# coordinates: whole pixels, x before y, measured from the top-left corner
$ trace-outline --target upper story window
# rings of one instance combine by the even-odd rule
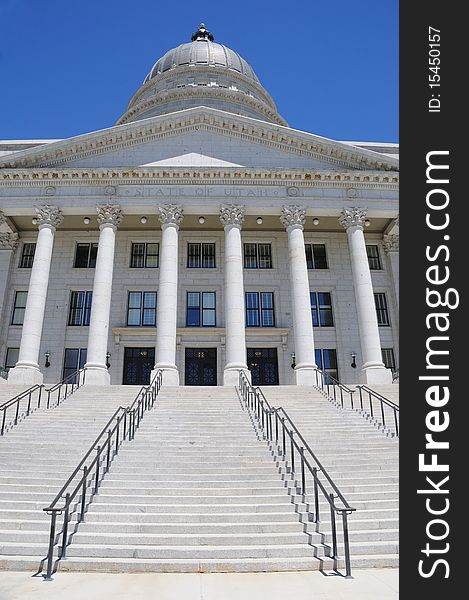
[[[310,292],[311,309],[312,313],[313,327],[331,327],[334,325],[333,320],[331,293],[327,292]]]
[[[128,294],[127,326],[148,327],[156,326],[157,291],[131,291]]]
[[[88,326],[90,323],[91,308],[92,300],[92,291],[72,291],[70,297],[70,301],[68,323],[69,326]]]
[[[11,321],[11,325],[22,325],[23,323],[25,311],[28,292],[26,291],[16,291]]]
[[[385,293],[374,293],[374,297],[377,316],[378,324],[380,326],[389,326],[390,324],[387,302]]]
[[[96,264],[96,260],[98,247],[98,243],[77,243],[76,248],[74,266],[76,268],[95,268]]]
[[[396,369],[396,366],[394,352],[393,348],[383,348],[381,349],[383,364],[384,362],[385,367],[393,371],[397,370]]]
[[[380,270],[382,269],[379,252],[378,245],[366,245],[367,256],[370,270]]]
[[[216,327],[216,292],[187,292],[187,301],[186,324],[187,327]]]
[[[308,269],[327,269],[328,267],[327,263],[326,248],[325,244],[313,244],[307,243],[305,247],[307,266]]]
[[[130,268],[157,268],[159,265],[159,243],[150,243],[141,242],[137,243],[132,243],[131,250]]]
[[[215,243],[207,243],[188,243],[187,252],[187,268],[215,268],[216,264],[215,257]]]
[[[246,327],[275,327],[274,299],[273,292],[245,292],[246,316]]]
[[[34,257],[36,245],[36,243],[24,243],[23,245],[22,252],[19,265],[19,268],[31,268],[33,264]]]
[[[270,243],[244,243],[244,268],[249,269],[272,269],[272,252]]]

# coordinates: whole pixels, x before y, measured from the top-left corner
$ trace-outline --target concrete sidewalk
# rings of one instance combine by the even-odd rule
[[[44,582],[42,577],[32,577],[30,573],[20,572],[0,572],[0,600],[86,600],[285,600],[303,598],[315,600],[396,600],[398,596],[398,569],[369,569],[354,571],[354,579],[347,580],[339,576],[325,576],[318,572],[223,574],[159,574],[57,573],[53,582]]]

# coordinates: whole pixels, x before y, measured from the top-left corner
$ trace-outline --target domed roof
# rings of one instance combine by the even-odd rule
[[[213,35],[206,29],[203,22],[192,36],[192,42],[179,45],[165,53],[154,65],[145,79],[144,83],[163,73],[179,67],[186,67],[192,65],[214,67],[220,67],[238,72],[258,83],[260,83],[252,68],[237,52],[219,43],[215,43]]]

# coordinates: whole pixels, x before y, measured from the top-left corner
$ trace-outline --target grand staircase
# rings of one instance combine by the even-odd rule
[[[123,444],[67,549],[67,559],[60,561],[59,570],[135,572],[144,571],[201,572],[307,570],[329,570],[336,566],[330,558],[330,541],[322,533],[328,531],[327,507],[323,505],[324,522],[318,534],[283,463],[267,444],[234,388],[162,388],[153,409],[146,413],[133,441]],[[108,388],[82,388],[55,410],[54,420],[45,416],[47,411],[36,412],[0,440],[0,569],[36,570],[47,552],[49,519],[41,509],[51,501],[116,407],[128,405],[138,390],[124,386]],[[397,442],[377,431],[357,413],[339,410],[313,388],[265,387],[264,392],[273,406],[283,405],[357,512],[349,518],[353,568],[397,566]],[[75,519],[68,530],[74,533]]]

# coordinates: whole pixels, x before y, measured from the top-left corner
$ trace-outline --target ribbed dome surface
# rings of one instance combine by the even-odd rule
[[[181,67],[186,67],[191,65],[228,68],[229,69],[241,73],[257,82],[259,81],[252,68],[238,53],[223,45],[206,39],[199,39],[193,42],[183,44],[166,52],[155,64],[145,79],[145,82],[164,72]]]

